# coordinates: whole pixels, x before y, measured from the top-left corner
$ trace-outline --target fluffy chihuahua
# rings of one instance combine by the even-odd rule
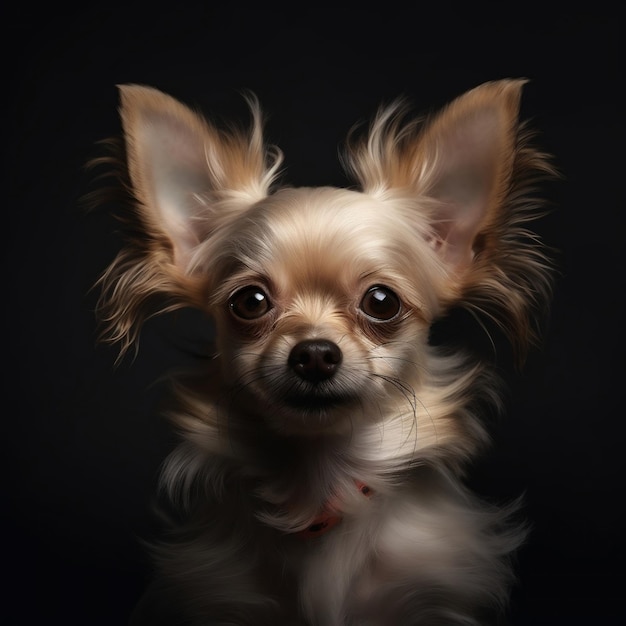
[[[99,309],[106,337],[126,351],[136,347],[142,323],[154,313],[192,306],[208,313],[217,338],[203,371],[175,382],[176,408],[170,414],[181,441],[163,464],[162,483],[173,511],[171,526],[153,549],[155,577],[135,611],[133,624],[162,625],[346,626],[485,625],[502,613],[514,579],[512,559],[526,532],[510,505],[497,506],[474,495],[466,485],[466,465],[489,441],[479,408],[498,401],[497,386],[488,362],[430,342],[431,325],[456,307],[496,322],[521,356],[537,337],[536,313],[549,301],[551,265],[543,245],[529,227],[543,204],[535,195],[536,182],[553,173],[549,158],[532,146],[532,135],[518,119],[523,79],[488,82],[462,95],[436,114],[415,118],[403,98],[381,107],[369,124],[357,126],[349,134],[342,157],[354,188],[280,186],[282,152],[264,141],[263,116],[255,95],[246,95],[252,119],[246,127],[220,126],[168,95],[145,85],[120,86],[125,189],[132,198],[122,216],[130,236],[101,279]]]

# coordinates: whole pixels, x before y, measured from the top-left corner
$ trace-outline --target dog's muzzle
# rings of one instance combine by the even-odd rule
[[[291,378],[286,377],[284,397],[286,404],[301,411],[321,411],[325,412],[354,399],[354,393],[352,389],[341,383],[338,376],[343,358],[342,350],[333,342],[325,339],[315,339],[298,342],[291,350],[287,364],[289,369],[292,373]]]

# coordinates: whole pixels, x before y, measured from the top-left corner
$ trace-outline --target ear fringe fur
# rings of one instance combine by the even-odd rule
[[[554,263],[549,249],[534,232],[528,229],[528,224],[544,216],[547,211],[547,202],[536,194],[539,184],[559,176],[548,155],[537,150],[533,145],[534,132],[529,131],[526,124],[519,125],[509,188],[503,201],[503,210],[499,211],[496,220],[484,234],[474,260],[473,278],[462,295],[462,306],[494,321],[510,341],[519,366],[523,364],[530,348],[540,340],[542,325],[546,318],[553,287]]]
[[[530,348],[540,340],[542,321],[552,294],[554,266],[549,249],[534,232],[528,229],[528,224],[544,216],[547,211],[545,202],[536,192],[542,182],[560,177],[550,157],[533,146],[534,133],[528,130],[526,122],[517,125],[516,140],[508,189],[500,202],[501,207],[496,216],[476,238],[476,247],[470,279],[464,285],[461,293],[454,294],[449,306],[457,304],[493,321],[503,332],[511,344],[519,366],[523,364]],[[341,157],[346,172],[361,183],[359,188],[366,193],[384,198],[387,194],[414,193],[410,187],[413,181],[422,177],[422,173],[411,172],[407,166],[413,159],[401,159],[418,141],[421,131],[428,123],[428,118],[410,118],[409,107],[406,99],[398,99],[379,110],[364,134],[360,134],[361,126],[353,126]],[[429,163],[421,163],[422,167],[428,167]],[[382,163],[386,164],[383,176]]]
[[[189,296],[199,291],[191,281],[175,274],[171,256],[171,244],[168,238],[143,224],[141,212],[136,209],[137,202],[134,197],[127,169],[124,143],[119,137],[101,142],[105,154],[92,158],[87,164],[87,170],[105,168],[104,172],[95,177],[96,181],[110,180],[109,184],[100,187],[83,198],[87,211],[97,210],[106,204],[114,206],[114,217],[121,223],[125,245],[92,288],[100,291],[96,305],[96,315],[100,325],[99,340],[106,343],[119,344],[118,363],[132,346],[137,352],[140,330],[144,322],[153,315],[199,304],[200,292],[195,299]],[[166,293],[169,298],[165,304],[159,298]]]
[[[186,274],[174,263],[174,252],[171,239],[148,218],[149,212],[144,210],[134,192],[128,169],[126,146],[121,137],[100,142],[106,153],[91,160],[86,167],[91,170],[105,167],[105,173],[97,176],[96,180],[111,179],[110,184],[88,194],[84,200],[88,210],[94,210],[106,203],[115,205],[114,215],[123,226],[125,245],[94,286],[100,293],[96,307],[96,314],[101,326],[99,341],[119,345],[118,363],[132,347],[137,351],[141,327],[149,317],[187,307],[202,307],[206,301],[205,285],[201,277]],[[260,197],[268,192],[280,173],[282,154],[278,148],[264,145],[262,131],[264,121],[258,101],[254,95],[246,92],[243,96],[251,112],[251,123],[247,132],[240,128],[214,129],[221,139],[223,148],[228,152],[243,154],[247,165],[255,171],[256,186],[249,190]],[[257,160],[254,154],[265,154],[265,170]],[[218,189],[215,194],[237,194],[236,190]]]

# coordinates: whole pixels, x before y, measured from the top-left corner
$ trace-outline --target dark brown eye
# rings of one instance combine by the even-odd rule
[[[237,291],[230,299],[228,304],[230,309],[235,316],[244,320],[254,320],[259,318],[266,314],[272,307],[266,293],[258,287],[250,286]]]
[[[389,288],[382,286],[373,286],[365,294],[360,305],[361,310],[369,317],[375,320],[382,321],[387,321],[392,319],[398,315],[401,309],[401,304],[399,299],[395,293]]]

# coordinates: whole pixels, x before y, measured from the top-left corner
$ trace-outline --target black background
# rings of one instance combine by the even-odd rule
[[[211,330],[192,311],[148,323],[137,358],[113,369],[114,350],[97,344],[90,287],[121,245],[114,221],[106,214],[85,214],[78,199],[92,187],[82,165],[97,153],[95,142],[119,132],[116,83],[149,83],[211,114],[246,120],[241,89],[255,91],[269,115],[268,136],[286,152],[287,180],[295,185],[344,184],[336,149],[353,122],[369,117],[379,103],[406,94],[418,110],[430,111],[483,81],[507,77],[528,77],[521,114],[540,132],[539,143],[554,156],[564,178],[545,188],[555,210],[537,225],[544,240],[555,249],[560,272],[542,350],[534,352],[521,375],[499,363],[510,385],[507,419],[494,430],[495,450],[475,467],[475,486],[491,498],[508,499],[526,492],[526,511],[535,528],[519,559],[520,582],[512,602],[513,625],[614,625],[624,623],[622,529],[623,514],[624,421],[624,150],[622,37],[624,25],[616,10],[593,3],[567,12],[527,3],[441,4],[440,10],[407,3],[404,8],[285,6],[283,10],[156,5],[117,7],[102,3],[69,11],[55,4],[42,11],[4,3],[3,46],[4,229],[5,407],[2,420],[5,491],[2,569],[5,577],[0,619],[6,625],[62,624],[66,626],[123,625],[148,572],[138,538],[151,533],[150,503],[160,462],[172,443],[167,426],[156,416],[164,386],[153,382],[171,366],[198,360]]]

